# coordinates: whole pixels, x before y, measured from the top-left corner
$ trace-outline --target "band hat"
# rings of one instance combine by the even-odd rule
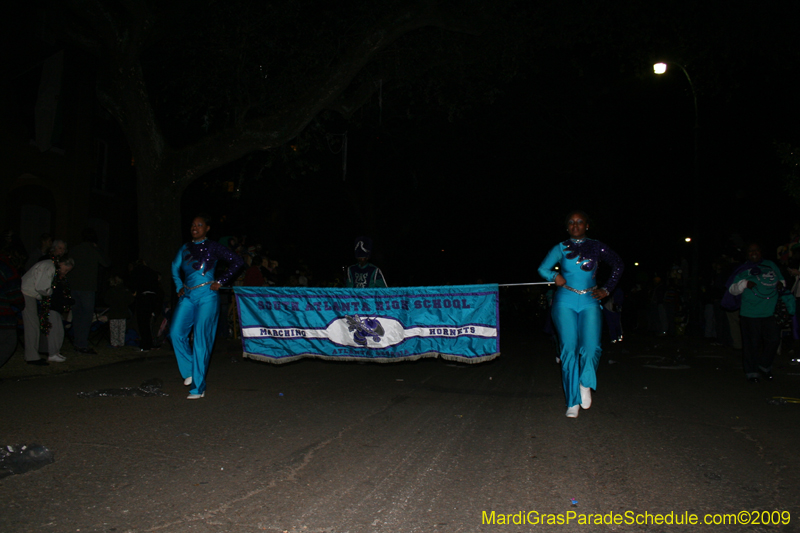
[[[371,255],[372,247],[372,241],[369,237],[361,236],[356,239],[355,242],[354,252],[357,259],[362,258],[367,258]]]

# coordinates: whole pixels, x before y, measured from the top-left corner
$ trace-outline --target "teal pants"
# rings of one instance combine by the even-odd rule
[[[206,388],[205,380],[215,339],[219,314],[219,296],[217,292],[211,290],[208,285],[194,290],[188,290],[179,300],[174,313],[170,330],[170,334],[180,373],[183,378],[192,377],[192,385],[191,394],[203,394]],[[193,338],[191,344],[188,338],[193,329]]]
[[[593,299],[591,295],[561,294],[552,309],[552,316],[559,338],[563,385],[568,408],[581,403],[580,386],[596,389],[596,372],[601,354],[602,311],[599,302]]]

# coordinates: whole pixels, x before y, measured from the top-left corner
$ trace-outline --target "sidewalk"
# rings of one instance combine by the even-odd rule
[[[69,342],[65,342],[61,353],[67,360],[62,363],[51,363],[47,366],[30,365],[25,362],[22,345],[18,345],[17,349],[12,357],[0,370],[0,380],[15,380],[54,375],[84,370],[96,367],[105,366],[124,361],[167,356],[173,356],[172,348],[168,343],[162,348],[145,352],[140,352],[138,347],[128,346],[117,348],[111,347],[107,340],[93,347],[98,353],[94,355],[79,353]]]
[[[111,365],[122,362],[163,357],[174,358],[174,352],[170,343],[166,342],[159,348],[146,352],[141,352],[138,347],[128,346],[117,348],[111,347],[107,337],[91,347],[98,353],[94,355],[79,353],[70,342],[65,340],[61,353],[67,360],[62,363],[51,363],[47,366],[30,365],[25,362],[23,348],[19,343],[13,356],[0,370],[0,381],[27,379],[81,371],[93,368]],[[217,339],[214,349],[214,355],[226,354],[241,357],[242,351],[242,344],[240,339]]]

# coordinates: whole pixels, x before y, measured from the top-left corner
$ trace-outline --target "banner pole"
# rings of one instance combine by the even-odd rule
[[[502,287],[523,286],[544,285],[551,285],[555,283],[553,282],[534,282],[532,283],[527,283],[505,284],[498,284],[498,287]]]
[[[498,284],[498,287],[502,287],[525,286],[548,285],[554,284],[554,282],[534,282],[530,283],[526,283],[504,284]],[[224,286],[219,288],[219,290],[233,290],[233,287],[226,287]]]

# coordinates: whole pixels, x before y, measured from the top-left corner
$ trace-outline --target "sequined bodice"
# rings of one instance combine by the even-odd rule
[[[585,239],[579,243],[572,240],[568,240],[561,243],[563,257],[560,263],[562,274],[565,278],[569,286],[577,290],[581,290],[592,287],[596,285],[595,279],[600,250],[600,242],[592,240]]]
[[[568,286],[577,290],[582,290],[590,288],[596,285],[596,273],[599,262],[607,263],[611,268],[611,274],[604,286],[608,291],[613,291],[623,270],[623,264],[619,256],[600,241],[586,238],[581,241],[576,241],[569,239],[555,246],[548,254],[539,268],[540,275],[549,281],[553,281],[559,272],[563,275]],[[560,271],[554,271],[555,265],[559,265]]]
[[[172,272],[176,286],[179,290],[184,285],[191,287],[215,280],[214,271],[218,260],[222,259],[228,263],[229,267],[224,274],[217,281],[223,285],[230,281],[233,277],[243,266],[243,259],[228,248],[214,241],[207,239],[199,243],[191,242],[184,244],[179,251],[172,265]]]

